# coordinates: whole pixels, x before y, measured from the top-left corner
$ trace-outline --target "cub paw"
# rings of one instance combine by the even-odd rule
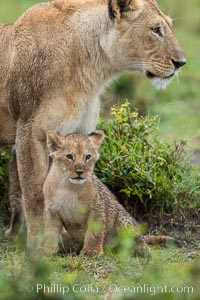
[[[98,255],[96,254],[101,255],[103,254],[103,250],[99,250],[95,249],[96,250],[88,249],[82,249],[80,253],[86,255],[90,256],[91,255]]]

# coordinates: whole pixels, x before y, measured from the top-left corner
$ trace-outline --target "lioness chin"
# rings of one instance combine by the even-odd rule
[[[43,216],[44,203],[42,188],[48,168],[48,159],[46,143],[46,134],[48,130],[55,130],[64,135],[69,133],[76,132],[87,134],[93,131],[98,120],[100,104],[99,96],[103,88],[111,79],[122,71],[131,70],[137,70],[143,73],[157,84],[162,85],[169,81],[185,63],[185,57],[173,33],[171,19],[162,12],[154,0],[52,0],[32,7],[17,20],[14,25],[0,26],[0,65],[1,69],[0,80],[0,145],[16,143],[17,160],[20,184],[22,190],[27,228],[28,247],[37,245],[38,233],[43,225]]]

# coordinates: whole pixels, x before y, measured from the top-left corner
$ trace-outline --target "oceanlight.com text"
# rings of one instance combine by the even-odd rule
[[[172,293],[170,294],[194,294],[194,286],[182,286],[152,285],[146,284],[134,286],[121,286],[115,283],[108,285],[103,286],[96,284],[81,284],[77,283],[73,285],[66,286],[61,284],[52,284],[48,285],[40,283],[38,283],[35,288],[33,287],[29,288],[29,292],[36,290],[37,293],[52,294],[60,294],[65,295],[70,293],[79,294],[102,294],[106,292],[113,294],[147,294],[151,295]]]

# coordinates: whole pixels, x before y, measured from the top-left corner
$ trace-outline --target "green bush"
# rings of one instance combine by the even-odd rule
[[[151,217],[153,213],[161,217],[164,213],[173,211],[177,213],[176,208],[180,209],[179,213],[184,213],[184,210],[189,208],[194,210],[199,207],[200,183],[198,171],[191,167],[189,163],[183,157],[185,141],[181,141],[173,147],[167,141],[162,141],[159,135],[159,117],[145,117],[139,116],[137,110],[131,111],[130,105],[127,101],[120,106],[114,106],[111,112],[112,118],[108,120],[101,120],[98,127],[107,131],[107,137],[100,150],[101,156],[97,166],[97,173],[102,180],[109,186],[130,211],[137,213],[142,211],[143,216],[147,212]]]
[[[130,105],[127,101],[120,106],[113,107],[111,113],[113,118],[105,120],[100,120],[98,127],[107,131],[107,137],[100,150],[101,156],[97,166],[96,171],[102,181],[117,195],[119,199],[132,214],[139,217],[147,215],[151,218],[154,215],[160,217],[169,212],[174,214],[177,217],[189,212],[193,214],[198,214],[200,205],[200,184],[199,169],[192,168],[184,156],[184,148],[185,142],[183,141],[173,147],[167,142],[162,140],[159,135],[159,117],[145,117],[139,116],[137,110],[131,111]],[[8,186],[8,163],[10,155],[8,150],[2,150],[0,153],[0,207],[2,212],[7,212]]]

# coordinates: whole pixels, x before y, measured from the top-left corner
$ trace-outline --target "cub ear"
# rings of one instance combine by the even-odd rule
[[[54,152],[58,151],[61,147],[63,142],[63,136],[62,136],[58,133],[55,131],[50,130],[50,131],[47,132],[47,146],[50,153],[50,155]]]
[[[109,0],[108,5],[110,19],[121,19],[124,13],[132,11],[133,12],[135,12],[135,19],[139,14],[143,6],[143,0]]]
[[[99,147],[102,143],[105,137],[105,135],[104,131],[100,130],[96,130],[98,131],[93,132],[90,134],[89,134],[88,138],[89,136],[90,141],[93,145],[95,148],[99,148]]]

